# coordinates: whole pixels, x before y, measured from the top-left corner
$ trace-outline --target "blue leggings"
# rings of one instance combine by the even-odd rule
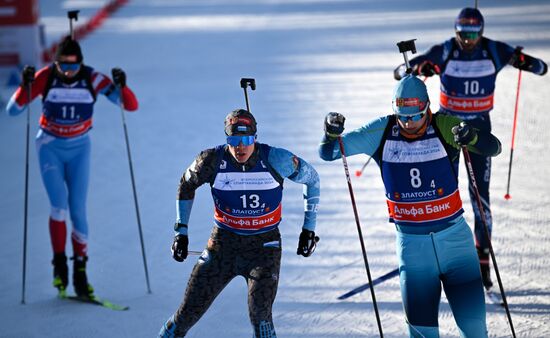
[[[438,326],[438,314],[442,285],[462,337],[487,337],[484,295],[478,259],[474,244],[472,233],[463,217],[459,217],[451,227],[438,232],[425,235],[397,233],[397,253],[400,260],[399,267],[401,288],[403,304],[409,326],[409,337],[424,337],[428,338],[439,337]]]
[[[50,218],[55,221],[64,222],[67,208],[70,212],[70,217],[73,225],[72,236],[74,245],[84,246],[85,253],[88,234],[88,226],[86,214],[86,200],[89,178],[91,141],[87,134],[73,138],[60,138],[49,135],[40,130],[36,139],[36,146],[42,179],[48,195],[51,206]],[[56,235],[51,233],[52,237]]]

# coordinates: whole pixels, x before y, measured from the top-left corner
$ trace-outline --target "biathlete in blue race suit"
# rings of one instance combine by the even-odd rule
[[[458,186],[458,160],[462,144],[471,152],[487,156],[496,156],[502,150],[499,140],[485,130],[477,130],[455,117],[431,112],[426,87],[417,77],[409,75],[401,80],[394,91],[393,108],[395,114],[380,118],[342,136],[346,156],[365,154],[373,157],[380,167],[385,188],[390,221],[394,223],[397,231],[396,242],[403,305],[411,337],[438,337],[438,310],[442,285],[461,335],[465,337],[487,337],[484,295],[478,260],[471,231],[462,215],[463,211]],[[344,130],[344,115],[329,112],[325,120],[325,135],[318,150],[323,160],[332,161],[341,157],[337,138]]]
[[[120,68],[113,68],[114,84],[109,78],[83,63],[83,57],[79,43],[67,36],[58,46],[55,63],[40,69],[34,76],[34,68],[27,66],[22,71],[23,82],[8,102],[7,111],[12,116],[21,114],[30,103],[28,88],[31,88],[30,101],[41,94],[43,106],[39,123],[40,128],[36,138],[36,146],[42,179],[48,195],[51,206],[49,221],[49,228],[54,257],[52,263],[54,267],[54,286],[59,289],[60,294],[65,294],[68,283],[68,269],[65,251],[67,232],[65,219],[68,208],[73,226],[71,236],[74,258],[73,285],[77,295],[87,297],[93,296],[93,288],[89,285],[86,272],[88,233],[88,224],[86,214],[86,199],[89,176],[91,140],[88,132],[92,127],[93,107],[98,94],[103,94],[112,102],[118,105],[122,97],[125,110],[134,111],[139,107],[134,93],[126,86],[126,75]]]
[[[426,53],[411,60],[410,64],[413,69],[413,74],[420,74],[428,77],[438,73],[440,77],[440,113],[456,116],[467,121],[469,125],[488,132],[491,132],[491,122],[489,113],[493,108],[494,91],[497,74],[507,65],[539,75],[545,75],[548,67],[543,61],[521,52],[521,48],[515,48],[505,43],[489,39],[483,36],[484,18],[478,9],[464,7],[459,14],[455,22],[456,37],[430,48]],[[488,227],[489,233],[492,234],[492,223],[489,190],[491,171],[491,158],[481,154],[471,153],[471,160]],[[483,281],[485,288],[490,288],[492,284],[489,266],[489,247],[485,237],[481,216],[471,181],[469,185],[470,200],[475,216],[475,232],[476,246],[480,260]],[[406,69],[405,65],[401,65],[394,70],[394,76],[398,80],[404,76]]]
[[[179,184],[176,211],[175,236],[172,248],[173,258],[181,263],[188,255],[188,223],[196,189],[205,183],[210,184],[214,205],[214,227],[205,249],[193,268],[183,300],[176,313],[169,318],[159,333],[160,337],[184,337],[190,328],[199,320],[226,285],[236,276],[243,276],[247,282],[249,315],[253,330],[253,338],[276,338],[272,317],[272,306],[277,292],[281,255],[281,237],[278,228],[281,222],[283,182],[285,178],[304,185],[304,221],[298,243],[297,254],[308,257],[312,254],[319,238],[314,234],[320,191],[319,176],[312,166],[287,150],[256,142],[256,120],[250,112],[239,108],[228,114],[225,120],[225,132],[227,136],[227,144],[202,151],[184,173]]]

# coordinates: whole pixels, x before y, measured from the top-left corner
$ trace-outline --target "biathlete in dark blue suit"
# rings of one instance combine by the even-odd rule
[[[89,178],[91,140],[89,131],[92,127],[92,119],[97,96],[101,94],[118,106],[123,99],[124,108],[129,111],[137,110],[139,104],[134,94],[126,84],[126,75],[120,68],[113,68],[113,80],[83,63],[83,57],[79,43],[67,36],[58,46],[55,62],[39,70],[35,76],[33,67],[26,66],[22,71],[23,82],[8,102],[7,109],[8,113],[14,116],[22,113],[30,102],[38,96],[42,96],[42,113],[39,120],[40,128],[36,138],[36,148],[39,160],[41,176],[51,204],[49,227],[53,253],[54,278],[53,285],[59,289],[60,295],[64,295],[68,284],[68,269],[65,251],[67,234],[66,215],[69,210],[72,223],[71,239],[73,250],[73,283],[76,294],[83,297],[93,297],[93,288],[89,285],[86,273],[86,263],[88,259],[88,225],[86,213],[86,201]],[[30,84],[31,92],[27,92]]]
[[[411,60],[410,64],[413,69],[413,74],[428,76],[439,75],[441,83],[440,102],[440,113],[459,117],[470,125],[487,132],[491,132],[491,122],[489,113],[493,108],[494,91],[497,74],[507,65],[539,75],[547,74],[547,65],[543,61],[521,52],[521,48],[515,48],[505,43],[483,37],[484,19],[478,8],[463,8],[455,21],[456,37],[430,48],[426,53]],[[481,154],[471,153],[471,160],[488,227],[489,233],[492,234],[492,221],[490,205],[489,189],[491,172],[491,158]],[[475,216],[475,238],[484,285],[488,290],[492,285],[489,264],[489,246],[485,238],[481,215],[477,205],[474,189],[471,180],[469,186],[470,200]],[[394,70],[394,77],[398,80],[405,76],[406,66],[401,65]]]
[[[462,144],[471,152],[486,156],[496,156],[501,150],[500,142],[489,132],[472,127],[455,117],[431,112],[426,87],[416,76],[408,75],[399,82],[394,92],[393,107],[395,114],[379,118],[342,136],[346,156],[366,154],[372,157],[379,165],[385,188],[390,221],[394,223],[397,231],[396,242],[402,298],[410,336],[432,338],[438,337],[438,312],[442,285],[461,335],[465,337],[487,337],[484,295],[478,260],[471,231],[462,215],[463,211],[458,186],[458,160]],[[319,148],[320,158],[331,162],[341,157],[337,138],[344,130],[344,115],[330,112],[325,119],[325,135]]]
[[[207,182],[210,186],[215,208],[214,213],[214,226],[206,247],[194,267],[190,277],[183,301],[175,314],[170,317],[161,329],[159,337],[184,337],[188,331],[202,316],[225,286],[236,276],[242,276],[247,280],[249,315],[255,338],[276,338],[272,317],[272,306],[277,292],[281,255],[281,236],[278,228],[281,220],[282,185],[285,178],[304,185],[304,195],[305,216],[298,244],[297,254],[307,257],[313,253],[318,239],[314,234],[320,190],[319,176],[312,166],[287,150],[256,142],[256,120],[250,112],[239,108],[225,117],[225,132],[227,136],[227,144],[202,151],[184,173],[179,184],[177,202],[176,233],[172,247],[173,258],[181,263],[188,255],[188,223],[196,189]]]

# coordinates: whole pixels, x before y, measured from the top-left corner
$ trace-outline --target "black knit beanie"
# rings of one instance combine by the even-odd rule
[[[83,57],[79,43],[71,38],[70,36],[66,36],[61,42],[58,46],[56,53],[55,60],[58,61],[63,54],[63,56],[72,55],[77,55],[77,62],[80,63],[83,61]]]

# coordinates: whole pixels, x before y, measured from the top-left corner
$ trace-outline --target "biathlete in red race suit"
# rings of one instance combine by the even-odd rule
[[[126,75],[120,68],[113,68],[114,83],[105,75],[84,64],[80,44],[68,36],[59,45],[54,63],[41,69],[34,75],[34,68],[27,66],[22,71],[23,82],[13,95],[7,105],[7,112],[13,116],[22,113],[30,102],[28,88],[31,88],[30,101],[42,95],[42,111],[39,122],[40,128],[36,138],[36,146],[42,179],[48,195],[51,206],[49,221],[49,228],[54,257],[52,263],[54,267],[54,286],[59,289],[60,294],[64,294],[68,283],[68,269],[65,251],[67,233],[66,214],[69,210],[72,226],[71,238],[73,250],[73,285],[77,296],[93,297],[93,288],[89,285],[86,273],[88,230],[86,211],[86,202],[90,165],[90,152],[91,142],[89,134],[92,124],[94,104],[99,94],[105,95],[114,104],[119,105],[121,98],[127,111],[135,111],[139,106],[134,94],[126,85]]]
[[[471,231],[462,215],[463,211],[458,186],[458,162],[461,146],[466,146],[470,152],[486,156],[494,156],[501,152],[501,142],[487,131],[477,130],[455,117],[431,112],[426,87],[422,81],[415,76],[408,75],[401,80],[394,91],[393,107],[395,114],[379,118],[342,136],[346,156],[365,154],[372,157],[379,165],[385,188],[390,221],[396,225],[396,249],[399,260],[399,270],[402,300],[410,337],[438,338],[438,312],[442,286],[462,337],[487,337],[485,301],[478,260]],[[329,112],[325,120],[325,135],[318,150],[323,160],[332,161],[341,157],[337,138],[344,130],[344,115]]]
[[[207,310],[217,296],[234,277],[242,276],[247,280],[249,317],[253,328],[253,338],[276,338],[272,317],[272,307],[277,291],[281,257],[281,236],[278,228],[281,220],[283,180],[287,178],[304,186],[304,221],[298,243],[297,254],[308,257],[312,254],[319,238],[315,234],[316,217],[320,191],[319,175],[310,164],[285,149],[273,147],[256,142],[256,120],[250,112],[239,108],[225,117],[225,132],[227,136],[227,144],[202,151],[182,176],[178,189],[177,206],[176,233],[172,247],[173,258],[181,262],[187,257],[188,245],[187,227],[196,188],[206,183],[210,184],[214,205],[214,227],[205,249],[195,265],[190,277],[183,301],[177,310],[160,329],[159,337],[183,337]]]
[[[521,52],[520,48],[514,48],[506,43],[489,39],[483,36],[484,18],[477,8],[463,8],[455,21],[456,37],[430,48],[426,53],[411,60],[410,64],[413,69],[413,74],[427,76],[440,75],[440,113],[459,117],[478,129],[491,132],[490,112],[493,108],[494,91],[497,74],[507,65],[539,75],[545,75],[548,67],[545,62]],[[492,221],[489,190],[491,171],[491,157],[472,153],[471,160],[477,185],[481,199],[489,232],[492,233]],[[481,215],[477,205],[474,189],[470,181],[469,187],[470,199],[475,217],[475,238],[484,285],[488,290],[493,284],[490,276],[489,259],[489,247],[485,237]],[[405,74],[406,66],[402,65],[395,69],[394,76],[398,81]]]

